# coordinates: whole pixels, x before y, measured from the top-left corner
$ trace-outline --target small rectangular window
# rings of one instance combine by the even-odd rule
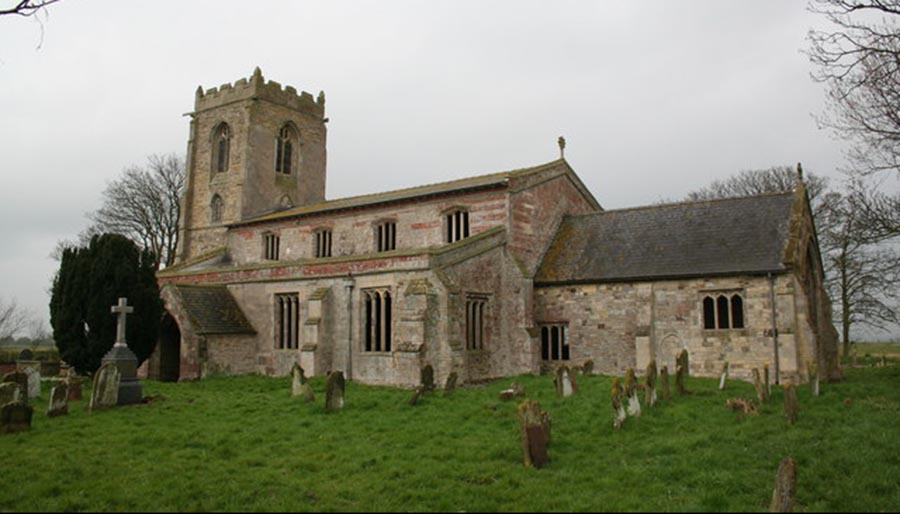
[[[462,210],[456,210],[446,216],[447,237],[446,240],[449,244],[460,240],[469,237],[469,212]]]
[[[486,306],[487,300],[483,298],[469,298],[466,303],[466,348],[470,350],[475,350],[484,349],[485,339],[485,324],[484,317],[486,313]]]
[[[297,293],[275,294],[275,305],[274,303],[276,324],[275,328],[276,334],[275,341],[277,349],[299,349],[299,343],[300,316],[299,311],[299,296]]]
[[[316,243],[315,254],[316,258],[332,257],[332,234],[331,230],[321,230],[316,233]]]
[[[280,238],[278,235],[269,233],[264,235],[264,258],[267,260],[279,260],[280,242]]]
[[[570,360],[570,350],[569,345],[566,339],[566,325],[563,323],[541,324],[541,339],[542,359],[546,361],[566,361]]]
[[[376,247],[378,252],[382,252],[394,250],[396,249],[396,222],[385,222],[378,225],[375,230],[376,242]]]

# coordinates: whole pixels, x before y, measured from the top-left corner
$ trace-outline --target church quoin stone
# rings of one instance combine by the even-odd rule
[[[692,375],[716,377],[727,360],[733,377],[750,379],[753,368],[771,367],[777,380],[804,380],[809,362],[837,378],[837,345],[809,201],[801,172],[793,193],[605,211],[561,154],[558,160],[526,168],[350,198],[325,200],[326,136],[325,98],[265,81],[258,67],[250,78],[206,90],[198,88],[191,119],[177,263],[157,274],[166,310],[157,347],[141,371],[146,377],[165,380],[194,380],[212,374],[287,375],[296,361],[310,377],[340,370],[349,380],[414,388],[419,382],[421,368],[430,363],[440,384],[452,372],[463,383],[527,373],[546,373],[560,364],[579,365],[591,359],[598,374],[623,374],[628,367],[644,370],[651,360],[675,370],[675,355],[687,349]]]

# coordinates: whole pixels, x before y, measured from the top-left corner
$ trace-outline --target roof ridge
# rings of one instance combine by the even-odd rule
[[[662,208],[677,207],[704,204],[722,203],[730,201],[739,201],[770,197],[783,196],[789,196],[793,197],[794,192],[770,192],[751,195],[737,196],[696,200],[689,200],[639,206],[603,210],[603,211],[571,215],[568,217],[572,218],[623,212],[645,210],[650,210]]]

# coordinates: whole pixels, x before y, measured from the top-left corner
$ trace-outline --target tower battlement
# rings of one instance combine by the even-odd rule
[[[258,66],[249,79],[243,78],[233,83],[228,83],[203,90],[202,86],[198,86],[195,98],[195,113],[238,101],[250,99],[264,99],[314,116],[320,119],[324,118],[325,98],[324,92],[320,91],[317,98],[305,91],[298,92],[293,86],[283,86],[277,82],[271,80],[266,83]]]

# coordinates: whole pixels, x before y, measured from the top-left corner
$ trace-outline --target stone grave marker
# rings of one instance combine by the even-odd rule
[[[765,389],[765,396],[767,400],[771,395],[771,384],[768,365],[766,364],[764,367],[764,371],[763,376]]]
[[[571,373],[567,366],[561,364],[557,369],[554,381],[558,397],[562,398],[570,396],[577,391],[577,386]]]
[[[302,368],[295,361],[291,370],[292,382],[291,397],[301,396],[306,403],[315,402],[315,396]]]
[[[584,364],[582,370],[583,368],[583,371],[584,375],[588,376],[593,375],[594,367],[594,361],[592,360],[587,360]]]
[[[102,363],[111,363],[119,369],[117,404],[121,405],[139,403],[143,402],[142,386],[137,376],[137,357],[129,348],[126,341],[126,315],[134,312],[134,307],[127,306],[127,298],[120,297],[117,304],[110,308],[111,313],[117,315],[117,331],[116,340],[113,346],[102,359]]]
[[[91,398],[89,406],[89,410],[108,408],[118,405],[119,388],[121,377],[118,367],[110,361],[102,365],[95,373]]]
[[[657,400],[657,392],[656,388],[657,378],[657,366],[655,360],[651,360],[647,367],[645,379],[645,404],[649,407],[653,407]]]
[[[661,369],[660,374],[660,380],[662,388],[662,396],[663,400],[670,400],[670,391],[669,374],[667,366],[664,365]]]
[[[638,417],[641,415],[641,408],[638,396],[638,382],[635,375],[634,369],[629,367],[626,372],[625,383],[625,393],[628,403],[627,412],[629,416]]]
[[[690,376],[689,355],[688,350],[684,349],[678,354],[677,360],[682,363],[684,369],[684,373],[685,377]]]
[[[451,372],[448,376],[444,386],[443,396],[446,397],[452,395],[456,388],[458,377],[457,372]]]
[[[757,368],[753,368],[752,373],[753,381],[759,403],[762,405],[766,403],[768,397],[765,385],[761,381],[759,372]]]
[[[27,397],[29,383],[28,379],[28,375],[23,372],[18,371],[14,371],[4,375],[3,380],[4,383],[11,382],[16,383],[19,387],[21,395],[20,401],[27,403]]]
[[[421,385],[416,387],[412,396],[408,402],[410,406],[414,406],[418,403],[425,391],[425,387]]]
[[[818,373],[818,367],[816,363],[810,362],[808,365],[808,370],[809,380],[812,396],[818,397],[820,393],[820,385]]]
[[[795,385],[790,383],[785,385],[783,389],[784,397],[784,411],[789,424],[794,425],[797,419],[799,411],[799,405]]]
[[[34,361],[34,355],[32,350],[27,348],[22,350],[19,354],[17,358],[17,362],[20,361]]]
[[[539,469],[545,466],[549,461],[548,449],[550,442],[551,419],[549,413],[542,411],[540,403],[526,399],[518,408],[518,412],[521,430],[521,435],[525,466]]]
[[[421,380],[420,384],[423,388],[424,392],[431,392],[435,390],[434,373],[433,367],[429,363],[421,369],[421,375],[420,373]]]
[[[343,374],[340,370],[329,373],[326,385],[326,401],[325,406],[326,410],[331,411],[342,410],[345,400],[345,382]]]
[[[742,414],[758,415],[758,411],[756,407],[751,401],[741,398],[734,398],[726,401],[726,407]]]
[[[29,400],[40,396],[41,388],[41,378],[39,368],[34,368],[30,367],[25,369],[24,372],[27,377],[28,387],[28,392],[27,392]]]
[[[33,413],[34,408],[21,401],[7,403],[0,408],[0,432],[5,433],[12,433],[30,430]]]
[[[779,465],[776,476],[776,482],[769,511],[772,512],[792,512],[794,499],[796,492],[797,466],[793,458],[789,457],[785,457]]]
[[[74,377],[70,375],[65,381],[67,387],[68,401],[78,401],[82,400],[83,396],[82,383],[82,379],[78,377]]]
[[[50,399],[47,412],[48,417],[52,417],[68,414],[68,388],[63,382],[51,389]]]
[[[525,389],[517,382],[513,382],[510,387],[511,388],[501,391],[499,394],[500,399],[506,401],[510,400],[516,397],[525,397]]]
[[[14,382],[7,382],[0,384],[0,407],[8,403],[21,401],[22,394],[19,385]]]
[[[686,377],[685,369],[683,364],[680,360],[676,362],[676,368],[675,381],[676,391],[679,395],[683,395],[687,394],[687,390],[685,386],[685,375]]]
[[[725,361],[720,375],[719,390],[724,390],[725,388],[726,382],[728,378],[729,370],[729,362]]]
[[[614,377],[612,382],[611,399],[614,412],[614,428],[619,430],[626,418],[626,413],[624,403],[624,398],[623,389],[618,377]]]

